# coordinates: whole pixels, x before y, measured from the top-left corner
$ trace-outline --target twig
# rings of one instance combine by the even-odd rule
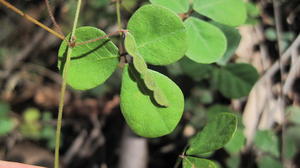
[[[284,111],[285,105],[283,91],[283,82],[284,68],[282,60],[283,49],[283,41],[282,32],[283,34],[281,19],[282,21],[281,14],[281,8],[280,10],[281,5],[279,1],[280,0],[273,0],[273,7],[275,20],[276,28],[277,39],[279,51],[279,57],[278,61],[280,73],[280,88],[278,102],[278,106],[280,110],[281,117],[283,122],[282,121],[281,128],[281,156],[282,166],[285,167],[286,167],[285,157],[285,150],[286,146],[285,137],[285,116]]]
[[[295,60],[294,60],[295,62],[290,65],[292,65],[286,80],[283,87],[283,94],[285,95],[289,93],[290,90],[291,92],[292,86],[293,84],[295,79],[299,73],[300,67],[300,59],[299,57]],[[297,49],[297,47],[292,54],[293,55],[298,56]]]
[[[64,40],[64,37],[63,36],[52,29],[48,27],[42,23],[30,16],[26,14],[11,4],[4,0],[0,0],[0,4],[1,3],[8,8],[16,13],[20,15],[29,21],[35,24],[44,29],[55,36],[63,40]]]
[[[118,30],[121,31],[122,30],[121,16],[120,9],[120,0],[116,0],[116,12],[117,16]],[[120,32],[120,36],[123,34]]]
[[[81,149],[82,145],[83,145],[85,140],[87,136],[87,132],[86,130],[82,130],[81,132],[73,142],[71,146],[68,150],[64,156],[64,158],[63,163],[67,165],[68,165],[72,159]]]
[[[281,59],[283,64],[287,62],[291,56],[292,51],[300,45],[300,33],[288,49],[282,54]],[[279,61],[276,61],[265,73],[260,79],[258,82],[259,83],[269,79],[276,73],[279,68]]]
[[[51,7],[49,3],[49,0],[44,0],[47,8],[48,13],[55,27],[61,35],[65,37],[64,33],[63,33],[61,28],[56,21],[54,16],[53,15]]]

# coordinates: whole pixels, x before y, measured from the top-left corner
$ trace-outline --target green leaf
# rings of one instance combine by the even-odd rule
[[[260,14],[260,12],[258,8],[256,7],[254,3],[249,2],[245,2],[247,13],[247,17],[246,24],[250,24],[253,25],[258,23],[258,19],[257,18]]]
[[[133,64],[135,68],[140,74],[144,74],[147,73],[148,68],[143,58],[141,57],[140,56],[137,49],[137,45],[135,40],[132,34],[128,32],[126,35],[125,42],[125,47],[128,53],[132,56],[133,56]]]
[[[90,0],[89,2],[91,7],[95,8],[99,8],[104,7],[108,5],[109,5],[109,0]]]
[[[184,107],[184,98],[182,93],[179,87],[175,83],[165,76],[157,72],[149,70],[154,79],[155,83],[159,86],[161,90],[168,99],[169,101],[169,107],[163,107],[157,104],[153,99],[153,92],[146,88],[138,73],[131,65],[129,67],[125,66],[123,74],[122,84],[121,91],[121,110],[128,124],[134,132],[141,136],[154,138],[168,134],[172,132],[178,123],[182,115]]]
[[[244,129],[238,128],[235,134],[229,142],[225,145],[225,149],[231,154],[234,154],[240,152],[242,148],[243,148],[245,144],[245,139],[246,141],[244,134],[243,135],[243,130]]]
[[[149,90],[153,91],[155,101],[159,104],[167,107],[169,103],[166,97],[161,90],[156,84],[153,78],[151,73],[149,71],[145,62],[143,58],[139,56],[139,52],[138,54],[136,43],[133,37],[129,32],[125,40],[125,47],[129,54],[133,56],[133,64],[135,69],[139,72],[141,77],[144,81],[145,85]]]
[[[291,106],[287,108],[287,112],[289,112],[289,116],[288,117],[290,121],[296,124],[300,124],[300,107],[295,106]]]
[[[213,69],[212,65],[206,64],[200,64],[193,61],[185,57],[179,61],[180,65],[183,72],[184,73],[195,80],[199,81],[200,80],[204,78],[206,78],[210,76]]]
[[[277,157],[279,157],[279,142],[277,137],[275,133],[269,130],[263,130],[265,131],[260,131],[256,132],[255,138],[254,141],[254,145],[261,150],[265,152],[267,152]]]
[[[35,139],[39,139],[41,135],[41,125],[37,122],[34,122],[30,123],[24,123],[21,125],[20,126],[20,131],[22,135],[28,138]]]
[[[239,29],[237,29],[233,27],[217,23],[218,22],[212,22],[212,24],[218,27],[225,35],[227,42],[227,48],[225,54],[221,57],[223,58],[219,59],[217,63],[220,65],[226,65],[230,59],[234,54],[239,45],[241,38],[241,36],[238,30]]]
[[[0,100],[0,119],[3,118],[7,117],[8,113],[10,112],[10,108],[9,104],[8,104],[4,102],[1,102]]]
[[[6,135],[8,133],[13,130],[14,126],[14,123],[12,119],[8,118],[0,118],[0,136]]]
[[[252,65],[243,63],[239,63],[235,64],[229,64],[216,70],[214,74],[214,81],[217,86],[217,87],[224,96],[228,98],[240,98],[248,95],[255,83],[258,79],[259,76],[257,71],[256,70]]]
[[[257,164],[258,162],[258,167],[261,168],[283,168],[281,162],[269,156],[263,156],[265,157],[261,157],[258,161]]]
[[[160,5],[170,9],[177,13],[184,13],[188,12],[189,8],[189,0],[150,0],[151,3],[154,4]]]
[[[42,115],[42,120],[46,122],[48,121],[48,122],[52,120],[53,119],[52,114],[51,112],[44,112]]]
[[[194,157],[186,156],[188,157],[184,157],[183,162],[183,168],[217,168],[217,167],[214,162],[210,161],[211,160],[203,159]]]
[[[222,31],[218,28],[214,26],[209,23],[193,17],[190,17],[184,22],[187,29],[188,39],[187,37],[188,41],[189,47],[186,53],[186,56],[196,62],[201,63],[205,63],[207,64],[215,62],[222,57],[226,50],[227,45],[226,38]]]
[[[225,111],[228,112],[233,112],[233,110],[228,106],[223,105],[219,104],[216,104],[212,106],[207,109],[207,115],[206,113],[207,120],[208,122],[213,121],[216,116],[221,113]]]
[[[133,36],[135,40],[137,49],[140,56],[144,58],[146,62],[156,65],[165,65],[173,63],[183,57],[187,49],[186,32],[185,26],[176,13],[164,7],[156,5],[145,5],[136,11],[130,19],[128,23],[128,30]]]
[[[240,160],[241,162],[240,155],[231,155],[231,157],[226,160],[226,163],[229,168],[239,168]]]
[[[41,115],[39,110],[35,108],[28,108],[28,110],[27,108],[23,114],[23,117],[26,123],[27,122],[29,123],[38,121],[40,119]]]
[[[298,151],[297,144],[295,143],[299,142],[293,138],[293,137],[286,134],[285,134],[284,138],[285,144],[284,151],[283,156],[284,154],[284,158],[291,160],[292,160],[295,155],[296,155]],[[296,134],[298,133],[297,131]]]
[[[153,95],[155,100],[158,104],[162,106],[167,107],[169,106],[169,102],[167,98],[161,89],[157,86],[156,87],[153,91]]]
[[[105,82],[108,77],[111,76],[117,67],[119,58],[118,49],[108,38],[105,38],[100,40],[86,44],[77,46],[73,48],[71,58],[70,65],[67,77],[67,83],[75,89],[81,90],[85,90],[93,88]],[[87,27],[81,27],[76,29],[76,43],[81,42],[101,37],[106,35],[103,31],[93,27],[85,26]],[[60,46],[58,57],[59,55],[58,67],[62,73],[65,60],[68,45],[65,39]],[[69,35],[68,35],[66,39],[69,39]]]
[[[216,21],[230,26],[237,26],[243,24],[246,20],[247,17],[245,3],[241,0],[194,0],[194,5],[193,7],[195,11]]]
[[[200,155],[204,153],[210,152],[221,148],[232,138],[237,128],[237,118],[234,114],[228,113],[221,113],[217,115],[215,119],[207,124],[201,132],[200,132],[192,139],[191,144],[187,152],[188,155]]]
[[[267,28],[265,31],[265,35],[268,40],[272,41],[276,41],[277,37],[276,30],[273,28]]]
[[[139,0],[122,0],[121,3],[122,7],[126,10],[130,12],[133,10],[138,3]]]

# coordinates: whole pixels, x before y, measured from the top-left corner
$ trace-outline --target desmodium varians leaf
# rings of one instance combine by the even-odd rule
[[[179,61],[180,67],[184,74],[187,75],[197,81],[202,80],[202,79],[210,77],[213,71],[213,66],[209,64],[201,64],[197,63],[186,57],[184,57]]]
[[[224,148],[231,154],[236,154],[241,151],[245,144],[246,140],[246,139],[243,133],[243,129],[241,128],[237,128],[235,135],[234,135],[230,141],[226,144]]]
[[[189,155],[199,155],[213,151],[222,148],[233,136],[237,128],[237,118],[234,114],[228,113],[221,113],[216,116],[214,120],[210,121],[204,128],[204,129],[197,134],[191,141],[190,146],[187,151],[186,153]]]
[[[241,38],[241,36],[238,30],[234,27],[229,26],[221,24],[216,22],[212,22],[212,24],[218,27],[225,35],[227,42],[227,48],[225,54],[219,59],[217,63],[220,65],[226,65],[229,61],[230,59],[234,54],[239,45]]]
[[[193,9],[199,13],[210,18],[215,21],[231,26],[237,26],[243,24],[246,20],[247,16],[245,4],[244,4],[243,0],[194,0]]]
[[[161,90],[168,99],[169,103],[169,107],[163,107],[157,104],[153,99],[153,92],[146,88],[144,84],[139,75],[131,65],[127,66],[127,64],[124,69],[122,81],[121,94],[121,104],[120,104],[122,113],[131,129],[136,133],[141,136],[154,138],[168,134],[172,132],[178,123],[181,118],[183,112],[184,106],[184,98],[182,93],[179,87],[171,80],[167,77],[157,72],[149,70],[153,77],[155,82],[159,86]]]
[[[137,50],[136,43],[132,35],[128,32],[126,37],[125,40],[125,47],[127,51],[133,58],[133,63],[134,67],[139,73],[141,77],[144,81],[145,85],[149,90],[153,91],[154,98],[156,102],[160,105],[167,107],[169,104],[168,100],[159,87],[155,82],[153,77],[151,73],[148,69],[146,64],[143,58],[141,57],[140,56]]]
[[[277,159],[271,156],[266,155],[262,157],[261,157],[257,160],[258,168],[283,168],[282,163],[278,160],[280,159]]]
[[[118,48],[107,38],[105,38],[100,40],[86,44],[75,46],[72,51],[70,65],[67,77],[67,83],[75,89],[81,90],[85,90],[93,88],[103,83],[115,70],[119,61]],[[75,34],[77,43],[97,38],[106,35],[103,31],[93,27],[85,26],[87,27],[83,27],[77,28]],[[62,72],[66,56],[66,53],[68,45],[65,39],[61,45],[59,50],[58,57],[58,67]],[[65,38],[69,39],[69,35]]]
[[[227,44],[226,38],[222,31],[220,29],[209,23],[193,17],[189,18],[184,22],[187,29],[188,38],[187,38],[189,46],[187,52],[186,51],[186,56],[196,62],[201,63],[207,63],[207,64],[215,62],[221,58],[224,54],[226,50]]]
[[[137,45],[134,38],[130,32],[129,31],[126,35],[125,42],[125,46],[126,50],[133,58],[133,64],[135,68],[140,74],[144,74],[147,73],[148,68],[144,60],[139,54],[137,50]]]
[[[216,70],[214,79],[218,89],[225,97],[232,98],[240,98],[248,95],[257,80],[259,76],[257,71],[252,65],[243,63],[239,63],[235,64],[229,64]]]
[[[150,0],[151,3],[154,4],[160,5],[168,8],[179,14],[180,13],[184,13],[188,12],[189,8],[189,0]]]
[[[217,168],[217,167],[214,162],[211,161],[206,159],[199,158],[187,156],[183,158],[183,168]]]
[[[146,62],[156,65],[165,65],[173,63],[183,57],[187,49],[186,30],[184,25],[180,18],[176,14],[176,13],[164,7],[157,5],[145,5],[136,11],[130,19],[128,23],[128,29],[134,38],[136,43],[136,47],[138,52],[140,56],[144,58]]]
[[[258,23],[259,21],[258,16],[259,18],[260,12],[260,11],[256,6],[254,3],[250,2],[247,2],[245,3],[247,12],[247,17],[246,24],[250,24],[253,25]]]
[[[257,131],[254,140],[254,145],[260,150],[267,153],[271,154],[276,157],[279,157],[280,153],[279,148],[279,141],[276,135],[273,131],[269,130],[259,130],[261,131]]]

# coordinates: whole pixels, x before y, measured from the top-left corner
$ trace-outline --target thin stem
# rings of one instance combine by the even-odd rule
[[[116,0],[116,9],[117,19],[118,27],[119,31],[122,30],[121,16],[120,9],[120,0]],[[120,35],[122,35],[122,32],[120,32]]]
[[[181,155],[180,154],[175,164],[174,168],[178,168],[180,165],[180,164],[185,157],[186,157],[185,154],[186,151],[188,147],[188,146],[187,144],[184,148],[184,149]]]
[[[56,20],[52,12],[52,9],[49,3],[49,0],[44,0],[47,8],[48,13],[55,27],[59,33],[65,37],[65,36],[61,28],[56,21]]]
[[[48,27],[42,23],[30,16],[21,11],[21,10],[17,8],[11,4],[4,0],[0,0],[0,3],[7,7],[9,9],[20,15],[29,21],[35,24],[44,29],[55,36],[63,40],[64,40],[64,36],[63,36],[52,29]]]
[[[57,124],[56,134],[55,153],[55,157],[54,168],[59,168],[59,158],[60,140],[61,133],[62,117],[64,104],[64,100],[67,82],[68,69],[69,69],[72,51],[73,47],[69,46],[67,50],[67,55],[65,65],[63,69],[63,71],[62,78],[63,78],[62,82],[60,99],[58,115]],[[77,26],[80,10],[81,4],[81,0],[78,0],[76,12],[72,30],[71,35],[69,41],[69,43],[74,43],[75,37],[75,31]]]
[[[125,33],[129,31],[125,30],[121,29],[123,30],[119,30],[108,34],[104,36],[103,36],[93,39],[81,42],[75,43],[75,46],[83,45],[86,44],[98,41],[99,40],[101,40],[115,35],[119,35],[119,33]]]

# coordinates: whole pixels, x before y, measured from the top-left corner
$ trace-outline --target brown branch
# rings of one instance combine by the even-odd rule
[[[65,36],[61,28],[57,22],[56,21],[54,16],[52,12],[52,9],[49,3],[49,0],[44,0],[47,8],[47,10],[51,20],[53,23],[55,27],[62,36],[64,36],[65,39]]]
[[[20,15],[29,21],[37,25],[50,33],[59,38],[63,40],[64,40],[64,36],[63,36],[52,29],[48,27],[42,23],[30,16],[26,14],[11,4],[4,0],[0,0],[0,3],[7,7],[9,9]]]

